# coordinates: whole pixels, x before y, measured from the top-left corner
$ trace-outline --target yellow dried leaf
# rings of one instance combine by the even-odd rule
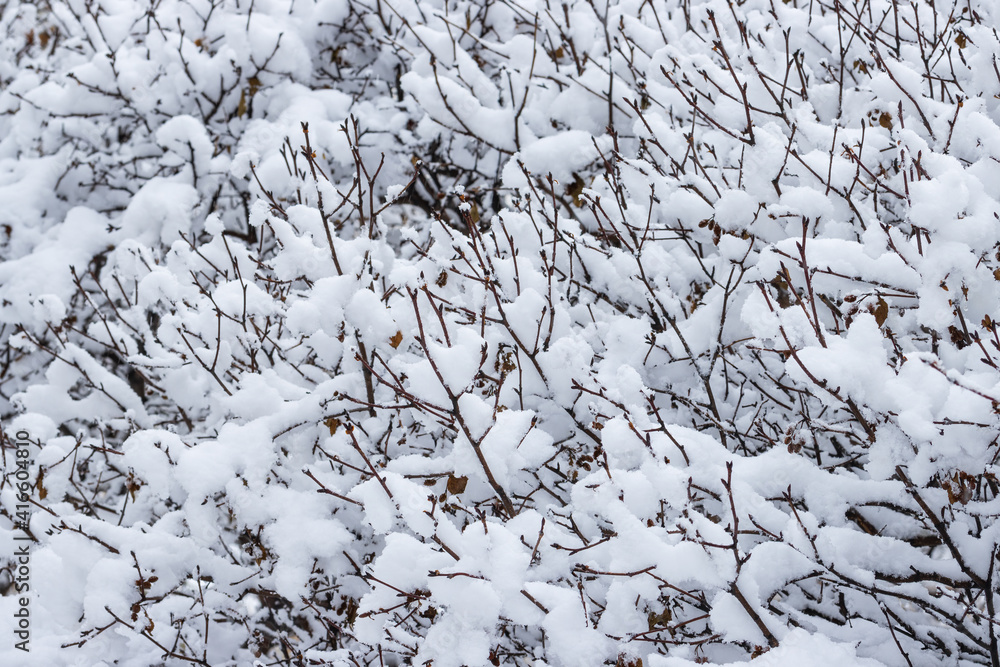
[[[469,214],[470,218],[473,223],[479,223],[480,219],[480,214],[476,202],[472,201],[470,207]]]
[[[578,174],[573,173],[574,181],[565,188],[566,194],[571,197],[575,206],[580,207],[584,207],[586,203],[581,196],[586,186],[586,184]]]
[[[398,348],[402,341],[403,336],[401,331],[397,331],[390,339],[390,343],[391,347],[395,349]]]
[[[331,417],[326,419],[324,423],[329,430],[330,435],[334,435],[342,424],[342,423],[337,417]]]

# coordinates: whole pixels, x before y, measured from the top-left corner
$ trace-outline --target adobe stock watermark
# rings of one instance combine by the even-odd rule
[[[27,652],[30,650],[31,624],[30,599],[31,583],[30,550],[31,536],[29,526],[31,512],[29,499],[33,487],[29,469],[32,463],[29,447],[31,440],[30,433],[24,430],[20,430],[15,433],[14,448],[14,470],[11,474],[16,492],[15,518],[13,544],[14,548],[11,557],[14,595],[17,603],[14,613],[14,648]]]

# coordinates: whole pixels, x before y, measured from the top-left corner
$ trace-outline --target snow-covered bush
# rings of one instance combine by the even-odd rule
[[[747,662],[769,665],[1000,665],[996,633],[1000,379],[1000,78],[996,7],[990,2],[640,0],[543,2],[423,0],[14,0],[0,14],[0,415],[4,420],[2,627],[13,628],[15,534],[31,536],[31,653],[0,646],[4,665],[515,665],[669,667]],[[14,433],[31,434],[31,523],[19,527]]]

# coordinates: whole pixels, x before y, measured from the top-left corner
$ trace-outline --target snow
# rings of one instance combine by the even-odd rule
[[[345,0],[240,2],[7,2],[0,17],[0,399],[4,420],[0,567],[7,587],[25,520],[31,531],[31,653],[0,645],[0,664],[145,666],[150,663],[261,664],[295,660],[333,665],[822,665],[888,666],[990,664],[992,565],[999,544],[996,439],[1000,398],[999,114],[994,6],[975,0],[957,18],[928,0],[914,4],[920,20],[891,21],[892,2],[859,14],[814,3],[570,1],[563,4]],[[0,628],[10,637],[19,600],[9,586],[0,601]]]
[[[571,130],[538,139],[520,153],[519,157],[528,171],[543,177],[550,174],[559,182],[568,185],[573,179],[573,172],[580,171],[597,159],[600,153],[610,148],[610,139],[606,137],[595,137],[589,133],[581,130]],[[519,180],[516,175],[505,172],[505,180],[513,176],[514,181]],[[508,164],[508,169],[518,161],[516,156]]]
[[[154,179],[140,190],[133,199],[122,219],[122,235],[128,238],[134,238],[151,245],[159,241],[170,243],[180,238],[180,233],[191,225],[191,213],[198,199],[198,192],[190,186],[182,183]]]
[[[820,634],[811,634],[802,629],[793,629],[783,640],[781,646],[765,653],[753,661],[755,667],[780,667],[793,664],[805,667],[875,667],[880,664],[878,661],[858,656],[853,645],[832,641]],[[687,659],[658,656],[651,656],[649,663],[651,667],[688,667],[698,663]],[[731,667],[747,663],[735,662],[719,663]]]

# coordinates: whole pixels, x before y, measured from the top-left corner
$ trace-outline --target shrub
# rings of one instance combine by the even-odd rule
[[[3,9],[0,114],[2,394],[8,449],[17,430],[31,433],[33,653],[3,653],[18,664],[222,665],[603,665],[667,667],[704,663],[908,665],[997,665],[998,452],[1000,244],[997,18],[991,3],[637,1],[542,3],[390,0],[10,3]],[[0,495],[6,536],[18,531],[17,489],[8,483]]]

